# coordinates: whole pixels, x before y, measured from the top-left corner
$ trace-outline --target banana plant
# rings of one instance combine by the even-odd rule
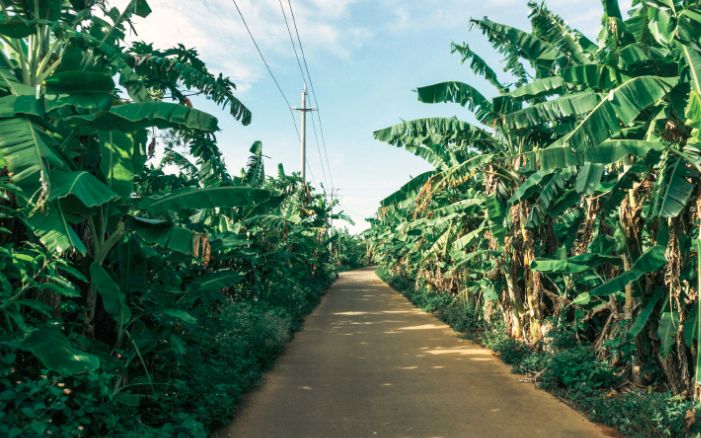
[[[510,336],[540,346],[552,318],[571,325],[585,323],[591,329],[586,336],[601,356],[617,361],[633,382],[646,384],[638,372],[641,364],[657,369],[661,380],[677,393],[700,395],[701,381],[684,377],[699,373],[700,312],[697,296],[699,272],[697,262],[699,170],[698,132],[701,61],[701,7],[698,2],[634,1],[628,18],[624,18],[616,1],[603,1],[602,28],[594,42],[539,3],[529,2],[531,30],[523,30],[484,19],[472,19],[469,26],[485,35],[495,50],[504,56],[503,77],[466,43],[452,46],[475,75],[485,78],[494,88],[490,95],[466,82],[451,81],[417,88],[419,102],[457,104],[471,112],[477,125],[457,119],[420,119],[375,132],[375,137],[426,159],[436,170],[417,177],[383,201],[369,234],[375,259],[395,272],[447,293],[469,292],[477,301],[486,282]],[[621,357],[623,344],[633,345],[633,356]],[[477,206],[458,211],[452,206]]]
[[[136,186],[155,141],[155,130],[175,130],[201,161],[221,156],[214,142],[218,124],[216,118],[193,107],[185,93],[196,92],[231,110],[231,115],[246,124],[250,122],[250,111],[233,95],[234,85],[228,78],[211,76],[195,51],[180,46],[162,53],[142,44],[124,46],[125,30],[133,16],[146,17],[151,10],[145,0],[133,0],[121,11],[99,3],[2,1],[0,5],[0,54],[0,160],[18,194],[14,199],[22,210],[28,235],[14,237],[17,241],[28,239],[40,243],[50,258],[71,258],[83,267],[76,277],[89,284],[81,294],[86,301],[83,324],[88,335],[95,336],[96,314],[104,312],[112,318],[117,334],[111,341],[113,350],[123,347],[133,315],[128,306],[128,288],[120,287],[111,268],[118,249],[135,239],[145,246],[153,245],[201,259],[208,250],[208,231],[178,219],[181,211],[246,208],[271,201],[276,195],[271,191],[250,187],[221,187],[205,186],[179,189],[171,193],[142,196]],[[44,352],[49,346],[40,335],[29,334],[24,345],[49,368],[66,370],[71,356]],[[54,289],[65,298],[76,294],[58,286]],[[222,166],[209,172],[210,179],[221,172]],[[75,361],[83,362],[85,355],[74,354]],[[54,339],[63,336],[52,328]],[[25,299],[24,304],[31,307],[33,302]],[[27,330],[19,324],[11,328]],[[98,362],[87,357],[91,366]]]
[[[4,414],[17,413],[0,431],[64,434],[80,425],[90,435],[118,434],[117,429],[152,428],[162,434],[168,424],[182,423],[187,433],[197,433],[199,421],[214,430],[229,413],[242,388],[237,381],[205,381],[227,388],[227,412],[213,421],[209,412],[197,414],[181,403],[199,392],[190,375],[211,363],[220,351],[205,351],[217,343],[202,339],[213,320],[225,318],[226,309],[249,309],[271,320],[270,332],[283,339],[298,327],[334,274],[332,220],[343,218],[329,198],[280,166],[276,176],[266,176],[262,143],[253,143],[250,159],[239,176],[229,173],[217,141],[218,119],[194,106],[207,98],[245,125],[251,123],[251,112],[236,97],[234,83],[224,75],[212,75],[195,50],[179,45],[162,51],[142,42],[129,43],[124,39],[134,16],[147,17],[151,10],[146,0],[132,0],[122,9],[109,7],[106,2],[73,0],[42,2],[0,0],[0,274],[0,362],[2,383],[17,394],[0,402]],[[259,354],[239,350],[227,362]],[[162,164],[152,162],[160,148],[163,152]],[[249,369],[234,378],[250,379]],[[246,327],[246,320],[225,323]],[[51,386],[58,381],[74,389]],[[123,427],[114,423],[117,414]]]

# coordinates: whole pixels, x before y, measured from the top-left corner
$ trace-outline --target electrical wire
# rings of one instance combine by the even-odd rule
[[[296,34],[302,58],[309,82],[312,97],[317,110],[317,117],[319,121],[319,129],[321,136],[326,165],[331,183],[332,191],[333,191],[334,184],[328,156],[322,120],[321,118],[320,109],[318,102],[317,97],[309,69],[298,28],[291,0],[287,0]]]
[[[291,104],[281,87],[253,34],[236,0],[232,0],[239,16],[256,50],[268,73],[288,108],[298,140],[302,141],[300,134]],[[279,0],[284,19],[297,61],[303,80],[306,86],[306,81],[297,49],[294,43],[294,39],[281,0]],[[302,58],[312,90],[312,96],[316,105],[318,106],[316,95],[314,91],[308,67],[301,43],[291,4],[288,0],[294,24],[295,30],[300,47]],[[326,180],[326,172],[323,167],[324,163],[319,148],[318,138],[313,117],[312,118],[313,126],[317,144],[317,151],[320,157],[322,172]],[[307,165],[307,169],[314,184],[316,179],[311,166]],[[326,157],[326,168],[330,170],[328,163],[328,156],[324,150]],[[320,117],[319,121],[321,125]]]
[[[290,102],[283,91],[278,81],[263,54],[249,27],[239,6],[235,0],[232,1],[256,50],[258,54],[265,66],[269,74],[286,104],[290,114],[296,134],[298,139],[301,139],[299,131]]]
[[[315,139],[315,143],[318,156],[320,161],[322,173],[325,182],[328,189],[329,182],[329,178],[327,177],[327,173],[324,168],[323,161],[323,157],[321,151],[319,139],[317,132],[316,123],[314,118],[312,116],[312,126]]]
[[[285,9],[281,0],[278,1],[285,25],[295,56],[298,67],[306,90],[307,80],[299,55],[289,23]],[[329,180],[326,169],[329,165],[324,166],[324,158],[322,155],[319,141],[319,137],[317,133],[315,120],[313,114],[311,118],[313,126],[317,155],[318,155],[323,179],[327,187],[329,186]]]
[[[307,82],[302,66],[294,39],[289,24],[285,10],[283,5],[282,0],[278,0],[284,20],[285,24],[295,56],[305,87]]]

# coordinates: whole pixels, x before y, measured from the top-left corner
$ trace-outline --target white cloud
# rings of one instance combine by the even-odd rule
[[[391,30],[396,31],[401,31],[409,29],[412,26],[413,22],[410,11],[406,5],[397,5],[393,10],[393,20],[388,26]]]
[[[392,19],[388,24],[388,28],[394,32],[413,31],[426,28],[437,28],[448,29],[466,26],[470,13],[470,9],[464,0],[438,0],[415,2],[408,2],[400,0],[382,0],[383,6],[389,11]]]
[[[347,14],[349,6],[359,1],[357,0],[312,0],[315,9],[320,10],[320,15],[329,18],[338,19],[343,17]]]
[[[231,0],[192,0],[184,1],[162,0],[149,0],[153,13],[146,19],[135,19],[135,28],[139,35],[132,38],[152,43],[159,48],[167,48],[179,43],[196,48],[211,69],[229,76],[238,84],[240,90],[244,91],[266,74],[261,62]],[[358,0],[312,0],[292,2],[307,57],[319,52],[334,56],[345,61],[350,60],[351,48],[361,44],[372,35],[368,30],[357,26],[345,26],[344,21],[348,13],[348,8]],[[251,30],[266,58],[273,68],[279,63],[288,63],[293,54],[280,7],[280,0],[237,0]],[[123,9],[129,0],[113,0],[112,4]],[[282,1],[292,28],[292,22],[286,0]]]
[[[395,32],[406,32],[424,28],[439,28],[444,29],[467,28],[468,19],[486,16],[497,21],[511,24],[512,18],[524,21],[528,14],[526,0],[433,0],[417,2],[408,2],[400,0],[379,0],[388,11],[391,18],[387,26],[391,30]],[[546,6],[566,19],[575,27],[591,37],[595,37],[601,24],[602,8],[599,0],[585,0],[578,2],[574,7],[572,0],[546,0]],[[632,4],[632,0],[619,0],[620,7],[625,17]]]

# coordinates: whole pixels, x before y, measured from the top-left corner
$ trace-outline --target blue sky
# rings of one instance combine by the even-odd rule
[[[494,66],[500,58],[477,31],[468,31],[468,18],[488,16],[492,20],[523,28],[527,27],[527,0],[292,0],[320,108],[332,178],[343,209],[357,224],[348,228],[357,232],[367,227],[364,218],[372,216],[381,200],[414,176],[430,168],[423,161],[407,152],[375,141],[372,136],[373,131],[409,119],[433,116],[456,116],[466,118],[466,112],[459,105],[428,105],[416,102],[415,87],[446,80],[460,80],[475,85],[488,95],[494,94],[490,87],[473,76],[457,55],[450,55],[450,41],[466,42]],[[195,106],[218,115],[222,131],[217,135],[228,166],[234,173],[244,165],[250,145],[257,139],[263,142],[268,172],[274,172],[279,162],[289,171],[300,171],[299,145],[287,108],[257,55],[230,0],[148,0],[154,12],[147,19],[136,21],[137,38],[165,49],[179,42],[197,49],[213,71],[227,74],[238,86],[238,96],[253,112],[253,123],[245,128],[206,101],[194,100]],[[298,106],[303,83],[284,23],[278,0],[237,0],[253,33],[288,99]],[[571,24],[593,37],[598,28],[601,8],[599,0],[551,0],[546,3]],[[313,132],[309,125],[308,159],[315,183],[325,181]],[[117,0],[115,5],[123,5],[127,0]]]

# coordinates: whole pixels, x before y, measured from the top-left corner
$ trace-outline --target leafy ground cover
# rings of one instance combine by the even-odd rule
[[[558,390],[607,421],[632,434],[661,433],[661,424],[680,435],[683,415],[695,418],[693,410],[701,396],[701,338],[699,230],[701,226],[700,145],[701,111],[701,4],[697,1],[636,0],[624,16],[617,0],[602,0],[602,26],[593,40],[550,11],[545,3],[529,2],[530,29],[520,29],[485,18],[471,19],[469,25],[504,58],[500,65],[492,66],[466,43],[453,43],[452,48],[474,77],[466,81],[447,81],[417,88],[418,101],[429,104],[448,103],[464,107],[465,117],[410,120],[375,132],[375,138],[424,158],[434,169],[415,177],[383,201],[366,235],[374,262],[387,272],[418,287],[411,296],[463,327],[483,326],[485,341],[521,370],[534,371],[542,385]],[[556,348],[560,332],[577,342]],[[634,410],[647,413],[645,419],[635,415]],[[477,81],[492,86],[475,88]]]
[[[147,17],[151,11],[146,0],[133,0],[121,11],[104,2],[68,1],[42,2],[6,1],[0,11],[0,424],[1,436],[204,436],[229,421],[243,394],[254,386],[335,276],[338,250],[329,236],[333,205],[295,174],[290,175],[280,166],[274,176],[266,176],[261,143],[252,144],[249,159],[237,176],[228,171],[217,144],[218,119],[195,108],[188,95],[211,100],[246,125],[253,115],[235,95],[235,84],[227,77],[211,74],[195,50],[175,44],[170,50],[157,50],[147,43],[125,41],[132,16]]]
[[[449,295],[433,290],[427,285],[417,287],[415,282],[381,269],[376,272],[382,279],[404,295],[419,308],[432,313],[454,329],[463,333],[466,337],[491,349],[506,363],[511,365],[514,373],[524,374],[524,380],[552,393],[584,413],[594,421],[617,429],[628,436],[659,437],[697,436],[701,434],[698,411],[699,404],[668,392],[658,392],[627,386],[618,371],[607,362],[597,359],[593,346],[577,341],[572,330],[566,325],[558,326],[547,339],[547,346],[537,350],[506,335],[502,321],[486,322],[480,319],[470,301],[461,296]]]

